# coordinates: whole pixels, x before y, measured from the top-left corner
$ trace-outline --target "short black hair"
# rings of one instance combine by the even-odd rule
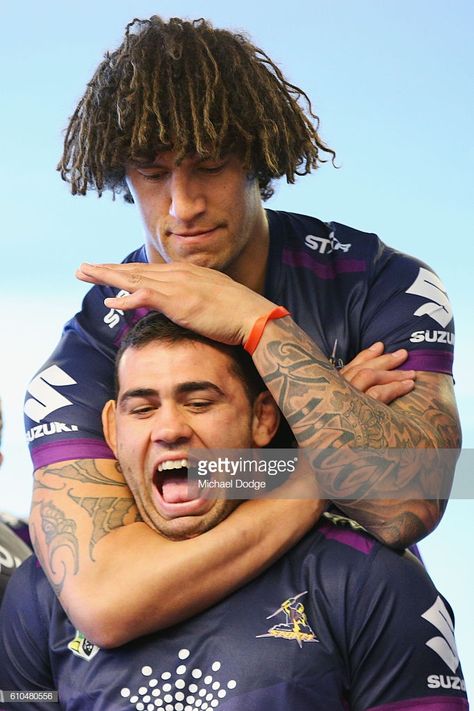
[[[152,342],[158,342],[170,344],[175,344],[183,342],[196,342],[203,343],[212,347],[227,355],[231,362],[232,371],[242,382],[249,400],[252,404],[259,393],[267,389],[265,384],[255,367],[249,354],[241,347],[230,346],[213,340],[181,326],[168,319],[163,313],[152,312],[139,321],[135,325],[123,339],[116,358],[115,373],[115,386],[117,395],[119,388],[118,370],[121,358],[125,350],[132,348],[140,349]]]
[[[232,346],[215,341],[177,324],[167,318],[164,314],[152,311],[134,325],[122,341],[116,357],[115,366],[115,391],[117,397],[119,390],[119,381],[118,372],[121,359],[124,352],[130,348],[140,349],[153,342],[158,342],[172,345],[184,342],[196,342],[211,346],[229,357],[232,371],[242,382],[250,404],[254,402],[259,393],[265,391],[267,387],[257,370],[250,355],[240,346]],[[285,418],[281,415],[279,428],[269,445],[273,448],[290,448],[296,446],[294,436]]]

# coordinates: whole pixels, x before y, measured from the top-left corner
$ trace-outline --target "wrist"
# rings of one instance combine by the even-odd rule
[[[279,306],[272,306],[274,307],[254,321],[246,336],[243,340],[242,344],[245,350],[252,356],[259,343],[268,322],[280,318],[290,315],[289,311],[285,307]]]

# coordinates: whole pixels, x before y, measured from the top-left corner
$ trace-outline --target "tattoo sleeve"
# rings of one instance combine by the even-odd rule
[[[388,544],[405,545],[421,538],[436,525],[442,515],[450,488],[460,437],[458,418],[449,376],[435,373],[419,373],[414,391],[388,406],[357,391],[338,374],[319,349],[291,319],[283,318],[269,324],[254,355],[255,364],[289,423],[300,447],[306,448],[323,494]],[[453,454],[441,457],[447,451]]]

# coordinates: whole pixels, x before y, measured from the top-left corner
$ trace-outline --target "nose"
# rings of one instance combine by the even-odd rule
[[[155,414],[153,424],[150,435],[153,442],[158,444],[162,444],[167,446],[174,445],[182,445],[189,442],[193,433],[192,429],[188,423],[185,415],[177,405],[166,405],[162,404]]]
[[[198,177],[192,174],[187,166],[177,166],[172,174],[170,184],[170,200],[169,215],[179,221],[185,223],[191,223],[202,214],[203,214],[206,208],[206,201],[203,193],[203,189]]]

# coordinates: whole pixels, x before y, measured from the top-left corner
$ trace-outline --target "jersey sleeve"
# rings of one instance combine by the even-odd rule
[[[361,348],[365,348],[379,340],[383,341],[387,352],[392,352],[400,348],[406,348],[410,354],[401,368],[452,374],[454,339],[454,326],[452,310],[446,290],[440,278],[424,263],[414,258],[389,248],[379,242],[378,250],[374,260],[361,322]]]
[[[35,469],[71,459],[104,458],[116,458],[103,439],[101,419],[102,408],[106,402],[114,397],[114,370],[115,356],[121,341],[128,330],[147,312],[144,308],[129,312],[106,308],[103,299],[113,296],[121,296],[127,293],[111,287],[95,286],[85,296],[81,311],[66,324],[58,346],[29,384],[24,406],[26,435]],[[130,255],[125,261],[145,261],[143,249]]]
[[[13,576],[8,586],[0,612],[0,689],[5,691],[38,692],[55,690],[54,680],[51,675],[48,652],[49,637],[47,624],[40,608],[38,597],[38,581],[35,567],[36,559],[31,558],[22,565]],[[30,709],[53,710],[59,708],[56,703],[30,701],[23,707]],[[20,707],[17,702],[9,702],[5,700],[0,705],[0,709],[11,711]],[[44,584],[48,584],[45,579]]]
[[[460,711],[468,708],[464,681],[455,641],[453,613],[448,603],[437,591],[422,565],[409,553],[402,554],[377,546],[375,554],[369,558],[365,579],[349,602],[348,611],[347,644],[351,679],[350,708],[354,711],[408,711],[414,708],[441,711]]]

